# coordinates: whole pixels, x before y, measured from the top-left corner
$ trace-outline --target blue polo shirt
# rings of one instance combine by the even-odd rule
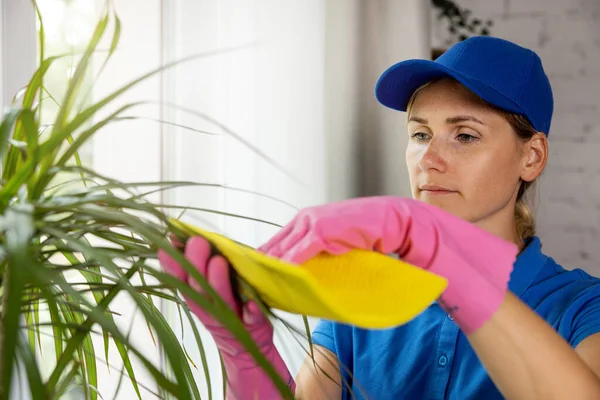
[[[489,377],[464,335],[450,318],[437,304],[433,305],[407,324],[392,329],[380,330],[369,330],[323,320],[319,322],[312,334],[313,342],[328,349],[338,356],[344,381],[343,399],[499,399],[503,398]],[[600,279],[592,276],[579,269],[567,271],[542,252],[539,238],[533,236],[517,259],[509,284],[509,289],[547,321],[572,347],[576,347],[584,338],[600,331]]]

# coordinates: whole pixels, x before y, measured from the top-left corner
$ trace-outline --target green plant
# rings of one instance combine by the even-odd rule
[[[490,34],[490,29],[493,25],[493,21],[489,19],[485,20],[478,18],[472,17],[470,10],[461,7],[451,0],[432,0],[432,6],[438,9],[438,20],[446,19],[448,23],[448,27],[449,37],[447,41],[450,44],[456,41],[462,41],[473,35],[481,35],[485,36]]]
[[[181,318],[188,318],[195,329],[192,316],[176,292],[187,295],[234,333],[258,362],[270,375],[283,395],[292,398],[285,384],[262,355],[236,316],[205,280],[167,240],[168,233],[184,234],[170,223],[168,210],[179,208],[147,201],[147,194],[183,185],[203,185],[190,182],[148,182],[126,183],[107,178],[82,165],[78,158],[78,150],[107,125],[132,118],[126,114],[140,104],[135,103],[123,105],[104,118],[94,119],[131,88],[172,65],[164,66],[134,80],[113,93],[89,105],[83,102],[82,82],[90,71],[91,56],[98,53],[98,45],[112,19],[115,28],[105,62],[109,61],[119,42],[121,22],[108,6],[77,64],[64,95],[57,105],[59,110],[53,123],[46,130],[39,126],[44,101],[53,101],[43,83],[49,67],[63,56],[46,57],[44,53],[44,30],[41,16],[39,67],[21,95],[5,113],[0,124],[0,155],[2,170],[0,199],[0,400],[8,399],[12,392],[27,390],[33,399],[58,399],[76,385],[87,399],[97,399],[97,372],[101,358],[108,364],[108,347],[114,344],[123,362],[122,376],[126,377],[142,398],[132,359],[136,357],[155,380],[161,397],[198,400],[200,394],[193,373],[193,366],[184,347],[159,310],[157,300],[166,301],[177,305]],[[167,368],[158,367],[115,322],[111,305],[116,297],[127,293],[141,313],[167,362]],[[200,295],[156,266],[157,249],[168,251],[204,288],[207,295]],[[22,367],[28,388],[11,387],[18,365]],[[199,332],[194,330],[206,377],[210,376]],[[53,356],[55,361],[50,371],[41,370],[39,360],[41,351],[45,357]],[[51,335],[54,349],[41,348],[42,334]],[[95,348],[92,335],[102,335],[104,349]],[[178,62],[187,62],[216,54],[197,55]]]

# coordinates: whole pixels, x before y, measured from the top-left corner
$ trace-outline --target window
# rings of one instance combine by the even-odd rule
[[[425,35],[400,46],[382,39],[404,37],[426,27],[426,4],[418,0],[412,0],[410,12],[395,3],[389,7],[356,1],[288,0],[284,2],[269,0],[112,0],[122,23],[121,43],[103,73],[88,76],[89,98],[80,99],[91,103],[153,68],[197,53],[222,52],[177,65],[140,84],[119,99],[119,104],[141,100],[147,102],[129,114],[139,118],[106,126],[81,153],[82,162],[101,173],[125,181],[193,181],[224,186],[180,188],[153,196],[152,201],[214,209],[284,225],[299,208],[356,195],[360,160],[373,164],[377,177],[365,180],[386,192],[399,192],[396,164],[401,164],[397,149],[402,148],[395,118],[381,118],[383,111],[372,101],[372,79],[393,61],[426,54]],[[35,15],[29,1],[1,0],[4,14],[2,62],[4,104],[32,74],[36,63]],[[78,51],[85,43],[105,2],[101,0],[37,0],[45,22],[47,55]],[[188,221],[215,229],[247,244],[258,246],[278,229],[267,224],[191,211],[186,214]],[[276,343],[293,373],[297,371],[304,357],[301,345],[280,326],[276,332]],[[47,82],[48,92],[60,97],[77,56],[56,63]],[[207,346],[215,399],[221,396],[219,360],[214,346]],[[98,364],[103,397],[111,399],[119,377]],[[133,336],[161,361],[143,321],[135,319]],[[196,366],[201,363],[188,325],[182,327],[182,339]],[[121,313],[131,323],[134,308],[123,298]],[[43,121],[50,121],[57,111],[46,98]],[[164,313],[178,330],[179,320],[171,307],[164,307]],[[280,314],[300,330],[304,329],[300,317]],[[132,388],[123,387],[118,398],[136,398]],[[95,72],[102,63],[103,53],[94,60]],[[111,26],[101,47],[108,49]],[[211,341],[206,331],[199,327],[206,344]],[[152,388],[150,376],[137,376]],[[119,355],[109,357],[116,363]],[[206,385],[200,391],[206,397]],[[154,398],[145,391],[144,398]]]

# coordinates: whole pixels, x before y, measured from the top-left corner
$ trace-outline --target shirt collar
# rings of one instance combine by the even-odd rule
[[[536,235],[526,240],[526,246],[516,259],[509,283],[509,290],[519,297],[533,282],[547,261],[548,257],[541,252],[541,241]]]

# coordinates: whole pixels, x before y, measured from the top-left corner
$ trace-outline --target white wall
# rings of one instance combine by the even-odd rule
[[[538,232],[544,244],[544,251],[568,269],[580,267],[600,277],[600,248],[597,244],[600,237],[600,157],[600,120],[598,111],[600,107],[600,32],[598,25],[600,18],[600,3],[592,0],[571,1],[567,0],[509,1],[459,0],[459,4],[472,10],[474,15],[493,19],[492,34],[518,43],[530,48],[539,54],[553,87],[555,102],[555,110],[549,138],[550,154],[549,164],[540,181],[539,190],[539,205],[537,209]],[[437,24],[434,19],[433,43],[439,43],[444,34],[444,28],[435,29]]]

